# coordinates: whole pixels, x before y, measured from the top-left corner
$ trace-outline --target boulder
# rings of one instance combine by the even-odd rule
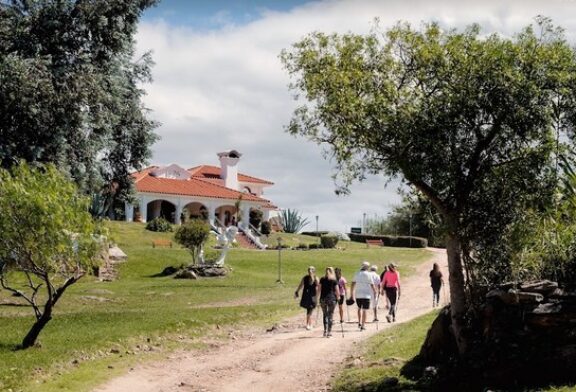
[[[127,255],[119,248],[120,247],[114,246],[108,249],[108,251],[109,259],[110,263],[114,264],[118,263],[122,263],[127,261]]]
[[[181,269],[183,270],[179,270],[174,277],[176,279],[197,279],[197,275],[193,271],[186,269]]]
[[[543,295],[547,295],[552,294],[558,287],[558,282],[553,282],[549,280],[543,280],[541,281],[533,282],[529,282],[521,284],[519,288],[523,292],[539,293]]]

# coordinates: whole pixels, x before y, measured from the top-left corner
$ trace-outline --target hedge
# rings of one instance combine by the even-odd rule
[[[306,232],[302,232],[299,234],[309,236],[320,237],[329,233],[328,231],[317,231],[319,232],[313,231],[304,231]]]
[[[339,240],[340,239],[336,236],[323,235],[319,238],[321,239],[321,244],[323,248],[328,249],[335,248]]]
[[[351,241],[364,243],[368,240],[382,240],[384,246],[397,247],[420,248],[426,248],[428,245],[428,241],[426,238],[410,236],[401,236],[381,235],[359,234],[352,233],[348,233],[349,238],[350,236]]]

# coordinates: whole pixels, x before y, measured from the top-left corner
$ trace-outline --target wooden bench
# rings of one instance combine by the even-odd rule
[[[368,248],[371,245],[380,246],[380,247],[384,246],[383,241],[381,239],[377,239],[373,240],[367,239],[368,240],[365,240]]]
[[[164,239],[157,239],[152,241],[152,246],[153,248],[160,247],[168,247],[172,248],[172,241]]]

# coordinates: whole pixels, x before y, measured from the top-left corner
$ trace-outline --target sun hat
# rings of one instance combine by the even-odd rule
[[[367,261],[363,261],[361,265],[361,269],[364,270],[369,268],[370,267],[370,263]]]
[[[372,265],[370,268],[371,271],[377,271],[378,269],[378,267],[376,265]]]

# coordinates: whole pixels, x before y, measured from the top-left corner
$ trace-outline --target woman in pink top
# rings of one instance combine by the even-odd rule
[[[390,302],[390,306],[389,313],[386,317],[387,321],[391,322],[395,321],[397,300],[399,299],[400,295],[400,280],[399,273],[396,269],[397,266],[392,262],[388,267],[388,271],[386,271],[383,277],[381,284],[381,293],[384,294],[385,293],[387,297]]]

